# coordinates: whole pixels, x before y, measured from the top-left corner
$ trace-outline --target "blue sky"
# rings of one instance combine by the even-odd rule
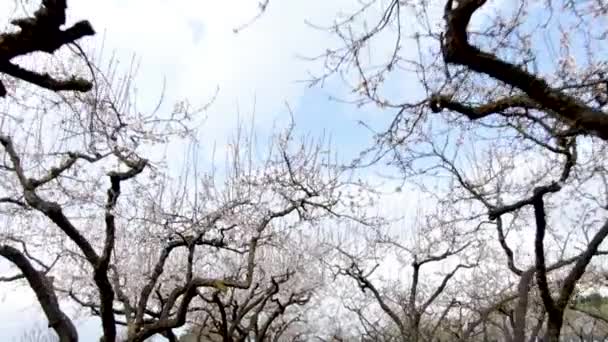
[[[173,101],[187,97],[193,104],[204,104],[219,89],[218,97],[207,113],[207,118],[200,133],[202,160],[209,160],[214,142],[221,149],[233,133],[239,119],[249,123],[255,107],[255,122],[257,134],[262,138],[270,134],[273,126],[283,127],[289,122],[285,102],[292,108],[299,134],[329,135],[339,155],[348,160],[371,143],[369,131],[357,123],[363,121],[380,131],[393,119],[394,109],[382,110],[376,107],[358,108],[352,105],[328,100],[330,95],[346,96],[350,91],[335,77],[322,88],[308,86],[297,81],[306,78],[308,70],[317,66],[296,57],[300,55],[314,55],[337,42],[330,35],[313,30],[304,23],[305,19],[321,24],[330,22],[337,12],[352,9],[359,2],[350,0],[271,1],[268,12],[250,27],[235,35],[232,30],[256,15],[257,1],[247,0],[208,1],[182,0],[178,2],[165,0],[110,0],[104,1],[83,0],[70,2],[70,20],[89,19],[99,34],[84,45],[97,48],[103,41],[106,59],[113,51],[125,67],[135,53],[140,63],[137,84],[141,110],[155,106],[163,81],[166,81],[166,108],[170,108]],[[9,341],[14,338],[37,317],[44,321],[28,291],[20,289],[9,290],[7,286],[0,288],[0,319],[3,323],[0,339]],[[391,94],[411,93],[416,87],[414,78],[393,80],[385,90]],[[95,321],[89,321],[80,326],[82,341],[93,340],[99,335]],[[13,3],[9,0],[0,5],[0,17],[9,12]],[[389,50],[392,42],[381,43],[376,48]],[[0,271],[7,269],[7,264],[0,260]],[[394,209],[399,201],[392,201]]]
[[[292,108],[299,133],[317,136],[322,133],[330,137],[340,156],[351,158],[369,143],[370,132],[358,124],[361,119],[380,129],[391,118],[391,113],[357,108],[351,105],[327,100],[330,95],[342,95],[348,92],[339,81],[328,82],[324,88],[310,88],[300,82],[314,65],[298,58],[297,55],[313,55],[334,43],[329,35],[312,30],[304,22],[305,18],[317,23],[328,23],[337,11],[347,9],[357,3],[348,0],[322,1],[273,2],[268,12],[255,24],[235,36],[232,29],[247,21],[256,14],[257,1],[237,0],[214,2],[189,0],[177,2],[160,0],[98,1],[70,1],[69,20],[89,19],[99,34],[83,45],[97,49],[103,43],[105,60],[114,52],[122,66],[127,67],[134,53],[140,62],[137,83],[140,110],[154,107],[164,80],[166,84],[165,110],[170,108],[173,101],[187,97],[193,104],[205,104],[219,87],[219,92],[215,103],[209,110],[200,135],[203,158],[209,157],[214,142],[220,149],[233,133],[239,118],[248,124],[255,107],[255,123],[258,136],[262,138],[272,133],[271,126],[285,127],[288,122],[286,103]],[[45,320],[28,290],[11,285],[0,287],[0,319],[3,323],[0,339],[9,341],[19,337],[23,330],[32,325],[44,326]],[[95,340],[99,333],[95,321],[80,321],[79,328],[82,340]],[[13,10],[13,1],[0,4],[0,18],[6,23],[5,16]],[[0,259],[0,271],[8,270],[8,264]]]

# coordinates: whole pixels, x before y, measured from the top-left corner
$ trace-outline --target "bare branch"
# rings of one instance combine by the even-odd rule
[[[472,120],[480,119],[490,115],[500,113],[508,109],[519,108],[526,108],[530,109],[539,107],[536,103],[532,101],[526,96],[516,96],[499,99],[493,102],[474,107],[475,106],[469,106],[453,100],[447,96],[437,95],[432,97],[429,102],[429,106],[433,112],[440,112],[443,108],[463,114]]]
[[[577,99],[563,92],[553,88],[544,80],[513,64],[501,60],[495,56],[480,50],[469,43],[467,29],[472,16],[477,10],[485,4],[487,0],[459,0],[454,8],[451,0],[446,3],[444,16],[446,23],[446,29],[442,51],[446,62],[465,66],[477,72],[486,74],[509,85],[516,87],[523,91],[528,97],[539,105],[556,113],[558,119],[574,128],[579,128],[608,141],[608,115],[602,111],[589,107]]]
[[[33,17],[13,20],[12,24],[21,28],[17,32],[0,34],[0,71],[7,74],[25,81],[53,91],[62,91],[67,90],[85,92],[92,88],[91,82],[75,77],[64,80],[58,80],[47,74],[26,70],[10,62],[13,58],[38,51],[52,54],[61,47],[74,42],[86,36],[94,36],[95,32],[88,21],[81,21],[66,29],[60,29],[65,24],[67,0],[42,0],[40,8],[34,13]],[[0,97],[6,96],[6,90],[4,86],[0,84]]]
[[[25,256],[25,255],[18,250],[8,245],[2,245],[0,248],[0,255],[12,262],[16,266],[18,267],[34,292],[49,322],[49,327],[52,327],[58,334],[60,341],[65,342],[74,342],[78,341],[78,336],[75,327],[70,319],[61,309],[52,284],[48,278],[43,273],[36,270]]]

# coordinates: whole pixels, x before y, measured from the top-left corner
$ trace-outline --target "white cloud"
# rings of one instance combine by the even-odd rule
[[[296,56],[315,53],[322,47],[331,45],[331,35],[310,29],[304,20],[310,20],[316,23],[329,23],[338,11],[356,5],[351,1],[271,1],[267,11],[253,24],[235,35],[233,29],[251,20],[258,12],[258,1],[246,0],[212,1],[113,0],[109,1],[78,1],[70,4],[73,20],[88,18],[99,33],[92,42],[100,42],[104,33],[106,50],[116,50],[125,65],[134,52],[141,60],[138,86],[144,102],[159,95],[163,77],[167,79],[168,99],[188,98],[195,104],[206,103],[218,87],[220,91],[203,128],[206,141],[213,140],[223,143],[237,122],[237,104],[240,109],[240,119],[246,120],[253,112],[255,102],[255,119],[258,126],[267,125],[285,110],[284,101],[294,103],[302,96],[306,88],[304,84],[294,82],[306,77],[306,72],[312,65]]]
[[[70,22],[85,19],[89,20],[98,33],[95,37],[86,39],[89,45],[98,49],[103,41],[105,58],[114,51],[126,69],[133,54],[141,59],[138,82],[139,96],[144,107],[154,107],[164,77],[167,81],[168,99],[189,98],[195,103],[205,103],[219,86],[220,92],[203,131],[207,139],[223,142],[232,131],[237,119],[236,102],[240,103],[242,115],[249,114],[255,96],[256,102],[256,123],[261,124],[270,122],[278,111],[284,110],[284,101],[296,102],[305,90],[305,85],[293,82],[304,77],[311,64],[297,59],[295,55],[316,52],[319,46],[329,45],[330,37],[310,29],[303,21],[308,18],[315,22],[328,22],[337,10],[345,7],[350,1],[272,1],[267,13],[253,25],[238,34],[232,33],[234,28],[248,21],[257,13],[257,2],[249,0],[213,1],[114,0],[102,1],[70,1],[68,12]],[[34,295],[27,287],[10,290],[4,286],[0,290],[5,296],[1,299],[0,315],[5,327],[0,336],[4,341],[16,337],[33,321],[24,317],[44,319],[35,303]],[[0,20],[6,21],[6,16],[13,13],[13,2],[4,2],[0,7]],[[81,333],[90,334],[93,328],[82,328]],[[32,5],[37,6],[39,2],[33,0]]]
[[[237,102],[241,109],[241,118],[245,119],[251,112],[255,97],[256,109],[256,124],[261,125],[270,123],[284,109],[284,101],[296,103],[305,92],[305,84],[294,82],[304,78],[311,64],[295,57],[299,55],[309,55],[321,52],[323,47],[332,46],[336,39],[324,32],[312,30],[304,20],[322,24],[330,23],[337,12],[349,12],[349,8],[359,6],[358,2],[350,0],[271,1],[267,11],[258,21],[238,34],[234,34],[233,29],[250,20],[257,12],[257,0],[196,1],[192,0],[173,1],[163,0],[108,0],[104,1],[83,0],[69,2],[71,20],[89,19],[99,35],[86,39],[95,47],[105,38],[105,55],[115,50],[123,65],[128,64],[133,53],[141,59],[138,88],[144,107],[154,106],[164,77],[167,79],[168,99],[189,98],[195,103],[205,103],[219,86],[220,92],[202,132],[207,140],[217,140],[220,144],[231,134],[237,120]],[[0,311],[0,318],[12,317],[18,322],[28,315],[17,303],[32,303],[31,292],[26,291],[7,297]],[[389,200],[391,210],[403,213],[403,204],[414,199],[400,193]],[[10,7],[6,2],[0,8]]]

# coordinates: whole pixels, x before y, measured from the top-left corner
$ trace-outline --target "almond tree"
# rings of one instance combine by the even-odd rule
[[[93,32],[85,21],[63,31],[66,2],[45,0],[34,17],[16,22],[21,30],[3,36],[1,43],[5,52],[12,50],[2,71],[15,77],[10,98],[0,116],[0,144],[2,148],[0,213],[5,227],[1,232],[0,255],[12,264],[18,273],[1,278],[5,281],[25,281],[34,292],[49,322],[61,341],[78,341],[78,336],[70,315],[63,310],[62,298],[67,298],[100,319],[104,341],[117,341],[117,326],[126,326],[126,341],[142,341],[158,334],[175,341],[174,329],[184,326],[192,313],[229,304],[218,293],[241,290],[246,292],[257,286],[258,254],[281,251],[281,243],[294,231],[319,223],[323,218],[354,217],[355,209],[343,203],[342,196],[357,187],[336,164],[326,144],[308,139],[296,140],[292,126],[272,137],[264,158],[255,158],[256,147],[253,138],[238,132],[226,156],[226,167],[219,171],[215,165],[205,173],[195,154],[187,156],[188,163],[181,174],[176,171],[174,155],[185,145],[198,146],[197,130],[204,108],[194,108],[186,101],[177,102],[172,108],[161,105],[147,113],[136,106],[133,72],[119,70],[116,61],[110,60],[107,69],[100,70],[93,61],[74,59],[68,75],[59,66],[52,72],[64,77],[37,74],[10,66],[11,57],[39,50],[51,53],[61,46]],[[289,305],[305,304],[306,292],[281,299],[268,295],[264,308],[281,316]],[[281,288],[287,273],[276,273],[265,278],[269,293]],[[92,76],[92,83],[71,75],[85,70]],[[269,322],[260,317],[258,322],[248,321],[259,330]]]
[[[494,246],[502,251],[504,263],[496,271],[518,276],[518,306],[515,316],[514,340],[523,341],[534,319],[528,322],[528,294],[536,288],[547,314],[543,333],[547,341],[558,341],[566,312],[579,283],[598,254],[603,254],[600,248],[608,232],[606,165],[605,158],[608,135],[608,86],[606,54],[606,4],[600,1],[496,1],[476,0],[414,1],[371,1],[364,1],[358,11],[342,14],[330,25],[317,24],[317,28],[327,29],[341,39],[341,44],[324,48],[316,60],[323,62],[325,72],[311,78],[311,84],[318,84],[338,74],[354,92],[345,99],[362,106],[373,106],[396,114],[386,130],[377,134],[376,143],[354,165],[387,160],[399,170],[399,175],[453,207],[450,218],[484,226],[479,235],[493,238]]]
[[[218,339],[224,341],[247,341],[251,339],[258,340],[280,341],[283,334],[294,325],[298,324],[302,318],[297,314],[292,316],[286,315],[286,311],[296,306],[304,306],[310,301],[311,290],[295,290],[283,289],[289,286],[288,282],[295,273],[292,272],[270,278],[270,284],[264,286],[257,281],[246,294],[241,294],[234,290],[229,291],[225,294],[218,290],[208,295],[200,294],[201,299],[205,302],[211,304],[197,320],[199,322],[191,335],[205,338],[211,340]]]
[[[117,324],[127,326],[127,341],[142,341],[156,334],[175,340],[173,329],[184,326],[188,315],[200,306],[215,307],[222,299],[212,290],[251,289],[257,270],[257,254],[262,250],[272,249],[275,241],[302,225],[317,222],[325,216],[340,217],[347,208],[341,202],[340,193],[349,191],[350,184],[342,179],[341,169],[333,167],[324,146],[309,141],[295,142],[290,132],[276,136],[266,158],[259,164],[252,159],[252,142],[235,141],[225,173],[219,179],[196,168],[192,175],[174,180],[163,169],[162,164],[143,157],[145,151],[172,138],[191,134],[186,124],[195,116],[183,105],[168,115],[132,113],[129,98],[116,99],[114,89],[129,92],[124,84],[114,84],[98,75],[97,85],[104,85],[83,96],[63,96],[50,118],[32,113],[31,121],[45,127],[33,132],[29,125],[9,124],[0,139],[5,154],[4,175],[3,219],[13,227],[6,230],[2,254],[23,273],[10,280],[26,277],[51,323],[62,340],[77,340],[77,335],[70,318],[60,309],[57,293],[63,294],[101,318],[104,341],[115,341]],[[43,245],[41,253],[61,259],[53,269],[54,281],[47,275],[51,266],[31,255],[26,248]],[[279,316],[288,305],[306,303],[306,294],[295,294],[283,304],[278,298],[268,298]],[[271,289],[278,289],[282,281],[279,275],[268,278]],[[46,98],[41,96],[40,111],[47,114]],[[55,135],[64,141],[56,144],[50,141]],[[33,144],[28,138],[33,135],[37,137]]]
[[[32,17],[12,20],[11,24],[18,27],[16,31],[0,34],[0,72],[22,81],[47,89],[55,91],[77,91],[86,92],[92,88],[92,83],[74,75],[64,79],[57,78],[45,73],[30,70],[12,62],[17,57],[24,56],[34,52],[43,52],[51,54],[63,46],[75,42],[81,38],[95,33],[92,27],[88,21],[81,21],[66,29],[61,28],[65,24],[67,1],[44,0]],[[23,247],[19,249],[9,244],[0,244],[0,254],[20,269],[20,274],[2,278],[3,282],[25,279],[30,285],[37,297],[49,321],[49,326],[56,331],[62,341],[73,341],[77,339],[77,335],[74,325],[59,307],[57,296],[52,288],[52,280],[46,275],[55,262],[47,264],[31,255],[28,251],[24,240],[9,236],[7,240]],[[3,135],[0,139],[8,154],[17,158],[12,170],[20,175],[24,183],[33,190],[47,181],[46,179],[37,184],[35,179],[26,179],[18,156],[10,137]],[[3,203],[24,208],[27,204],[23,201],[7,196],[2,198]],[[7,96],[7,90],[4,83],[0,79],[0,97]],[[47,175],[48,180],[55,177],[51,174]],[[78,157],[73,156],[73,163]]]
[[[31,17],[15,19],[10,23],[18,28],[15,32],[8,32],[0,34],[0,73],[5,74],[17,79],[22,80],[43,88],[55,91],[74,91],[85,92],[91,90],[93,83],[75,75],[70,75],[65,78],[59,78],[44,72],[34,71],[16,64],[12,60],[18,57],[27,55],[36,52],[41,52],[52,54],[59,49],[75,42],[84,37],[94,35],[95,32],[88,21],[80,21],[66,28],[62,28],[66,23],[67,0],[42,0],[39,8]],[[4,83],[0,82],[0,97],[4,97],[8,93]]]
[[[344,305],[359,321],[360,335],[371,341],[430,341],[441,340],[441,336],[445,335],[443,327],[456,308],[458,301],[463,296],[453,289],[459,278],[472,269],[476,268],[481,246],[479,241],[475,241],[476,227],[468,230],[458,226],[456,222],[443,222],[435,215],[439,212],[430,212],[410,226],[405,223],[396,224],[392,227],[376,227],[375,232],[367,237],[368,247],[362,250],[359,245],[353,246],[358,252],[347,250],[346,246],[336,246],[338,261],[330,265],[336,275],[350,279],[352,286],[345,292],[361,291],[361,295],[344,298]],[[398,230],[406,230],[410,233],[390,234]],[[390,274],[381,271],[384,265]]]
[[[257,270],[251,288],[244,290],[232,288],[215,289],[197,294],[204,304],[190,319],[191,325],[190,332],[182,340],[239,341],[285,341],[304,340],[314,328],[309,313],[323,309],[314,300],[320,289],[326,286],[327,281],[323,276],[321,265],[317,261],[319,248],[317,242],[307,234],[297,238],[291,237],[287,239],[275,236],[272,249],[262,249],[257,262]]]

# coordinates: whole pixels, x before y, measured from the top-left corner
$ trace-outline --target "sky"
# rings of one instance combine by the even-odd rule
[[[167,104],[173,99],[187,98],[194,104],[205,104],[218,92],[202,129],[203,151],[210,151],[210,142],[223,143],[231,133],[239,120],[249,123],[252,115],[258,132],[269,134],[274,123],[284,127],[288,119],[286,103],[294,112],[297,125],[302,132],[328,130],[336,131],[346,123],[354,129],[356,121],[367,114],[348,105],[328,104],[327,98],[330,92],[340,91],[339,85],[329,83],[323,91],[296,81],[306,79],[307,73],[314,65],[296,56],[318,54],[325,47],[333,44],[331,35],[310,29],[303,20],[308,19],[316,23],[329,23],[335,13],[352,5],[353,1],[272,1],[266,13],[253,24],[236,34],[233,29],[249,21],[258,13],[257,1],[245,0],[215,1],[186,1],[140,0],[118,1],[75,1],[70,7],[73,18],[88,18],[100,34],[94,39],[98,41],[105,37],[105,46],[118,54],[120,60],[128,62],[134,53],[140,62],[138,86],[141,90],[142,104],[158,95],[165,79],[167,92]],[[341,140],[351,142],[358,141],[339,130]]]
[[[304,21],[309,20],[316,24],[328,24],[339,11],[346,11],[357,2],[346,0],[271,1],[268,11],[253,24],[235,34],[234,29],[251,20],[258,12],[257,1],[249,0],[202,1],[190,0],[111,0],[103,1],[82,0],[68,2],[68,22],[85,19],[91,22],[98,34],[82,44],[97,49],[103,44],[105,59],[113,53],[125,68],[134,56],[139,63],[137,83],[140,108],[153,108],[165,83],[165,104],[170,106],[173,101],[186,98],[194,104],[206,104],[218,90],[214,103],[206,113],[206,119],[200,133],[202,155],[210,159],[214,145],[221,149],[232,135],[237,122],[254,123],[258,135],[265,137],[272,133],[274,127],[285,127],[289,119],[287,105],[292,109],[298,133],[329,136],[347,159],[368,145],[370,134],[368,130],[357,124],[360,119],[380,128],[392,118],[389,114],[328,100],[330,95],[340,95],[347,91],[340,82],[327,82],[323,88],[309,87],[300,81],[306,79],[309,71],[314,71],[316,65],[297,56],[313,56],[335,43],[334,38],[326,33],[311,29]],[[45,320],[29,290],[13,285],[5,285],[0,288],[0,321],[3,322],[0,337],[4,341],[16,340],[31,325],[44,327]],[[82,341],[98,339],[99,331],[94,320],[76,320]],[[0,5],[0,18],[4,19],[12,13],[14,2],[7,1]],[[7,270],[8,264],[0,260],[0,271]]]
[[[235,34],[234,30],[258,14],[258,2],[254,0],[201,1],[197,0],[109,0],[103,1],[82,0],[69,2],[69,21],[88,19],[99,34],[87,40],[84,45],[98,49],[103,44],[105,57],[114,54],[125,68],[134,56],[139,63],[137,84],[140,109],[153,108],[164,85],[167,109],[174,101],[186,98],[195,105],[205,104],[217,93],[215,100],[208,110],[199,136],[203,160],[210,161],[214,145],[222,150],[233,133],[238,122],[254,123],[257,134],[262,137],[270,135],[275,127],[285,127],[289,120],[287,105],[292,110],[298,133],[329,136],[343,158],[351,158],[371,143],[371,133],[357,122],[363,121],[377,129],[383,129],[393,117],[393,112],[372,107],[358,108],[352,105],[328,100],[330,96],[348,95],[349,90],[338,80],[332,79],[322,87],[309,87],[301,81],[308,77],[308,72],[318,70],[318,66],[297,56],[316,56],[326,48],[336,44],[335,38],[325,32],[313,30],[304,20],[321,25],[330,23],[338,12],[350,12],[359,2],[350,0],[311,0],[271,1],[266,13],[251,25]],[[0,331],[0,340],[11,341],[34,322],[45,322],[28,289],[4,286],[0,290],[0,317],[3,327]],[[95,321],[79,320],[78,327],[82,341],[95,340],[100,334]],[[388,93],[397,94],[409,91],[415,87],[412,80],[397,80],[389,85]],[[388,197],[385,209],[400,212],[406,198],[406,193]],[[0,7],[0,18],[4,21],[6,15],[11,13],[13,2],[5,1]],[[390,51],[391,41],[377,47]],[[0,271],[7,269],[6,263],[0,260]],[[409,201],[418,201],[414,196]]]

